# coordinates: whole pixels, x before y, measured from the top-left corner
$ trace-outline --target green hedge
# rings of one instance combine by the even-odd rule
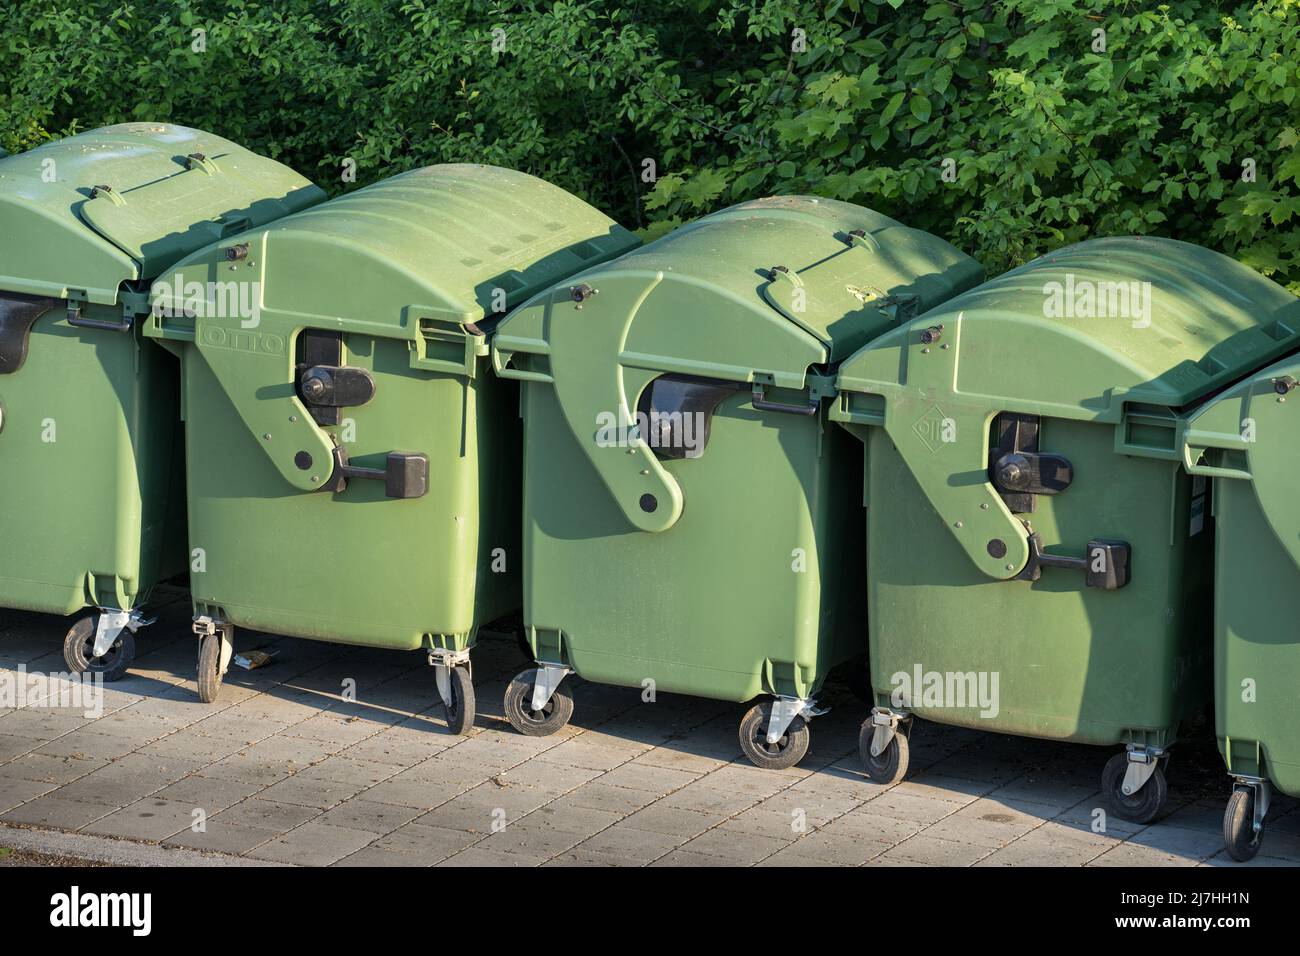
[[[498,3],[468,0],[215,0],[203,3],[4,0],[0,13],[0,146],[13,151],[67,132],[130,119],[161,119],[209,129],[284,160],[336,192],[356,187],[339,176],[345,158],[356,162],[356,185],[432,162],[479,161],[521,168],[567,187],[651,236],[725,203],[777,192],[807,192],[860,202],[947,237],[997,271],[1088,236],[1133,233],[1169,235],[1227,251],[1300,293],[1300,7],[1297,0],[1250,3],[1175,2],[1156,5],[1058,0],[847,0],[822,4],[767,0]],[[645,182],[645,160],[654,160],[657,182]],[[207,48],[193,50],[198,28]]]

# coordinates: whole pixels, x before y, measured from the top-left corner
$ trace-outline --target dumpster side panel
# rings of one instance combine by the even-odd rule
[[[684,519],[663,534],[632,531],[572,434],[550,386],[527,384],[525,388],[525,585],[525,617],[534,631],[560,631],[569,663],[588,680],[634,687],[652,679],[657,690],[739,701],[774,692],[803,696],[815,690],[831,666],[849,655],[850,643],[818,639],[836,630],[844,610],[833,581],[863,546],[859,531],[847,522],[813,522],[822,499],[859,494],[854,467],[836,469],[836,457],[859,453],[821,419],[765,414],[751,408],[747,392],[725,400],[713,415],[710,438],[701,458],[664,462],[683,489]]]
[[[387,454],[394,450],[425,453],[429,459],[429,492],[417,499],[386,499],[383,482],[353,479],[342,493],[298,491],[287,484],[258,446],[196,347],[185,350],[191,548],[202,550],[206,571],[191,575],[195,605],[218,608],[232,624],[321,640],[404,649],[419,648],[427,635],[455,635],[463,642],[476,627],[474,599],[482,554],[479,529],[479,455],[485,451],[494,459],[485,463],[495,476],[507,475],[511,464],[497,459],[505,445],[481,447],[481,428],[475,427],[480,391],[497,385],[450,374],[411,370],[407,342],[345,335],[346,364],[372,373],[376,396],[366,406],[346,408],[340,426],[323,426],[346,446],[353,466],[382,468]],[[509,565],[499,585],[483,588],[497,607],[506,603],[518,569]]]
[[[17,372],[0,376],[0,403],[5,415],[0,437],[0,486],[6,489],[6,506],[0,510],[0,540],[23,545],[0,549],[0,605],[59,614],[71,614],[95,599],[108,606],[131,606],[140,592],[181,567],[182,555],[165,549],[165,508],[142,504],[158,482],[169,483],[175,431],[175,364],[161,350],[129,333],[71,327],[60,310],[37,320],[26,361]],[[86,311],[87,318],[120,319],[120,310],[91,306]]]
[[[1141,739],[1156,745],[1170,742],[1181,717],[1208,697],[1208,551],[1212,532],[1206,527],[1190,538],[1190,481],[1174,464],[1114,456],[1112,427],[1043,418],[1040,447],[1068,457],[1075,467],[1075,482],[1057,497],[1039,495],[1037,511],[1024,515],[1052,553],[1082,555],[1090,538],[1117,538],[1132,545],[1132,578],[1126,587],[1113,591],[1085,588],[1083,572],[1048,567],[1037,582],[992,580],[978,570],[950,534],[883,429],[869,429],[867,449],[870,653],[873,686],[884,704],[906,674],[916,714],[941,722],[1021,735],[1102,744]],[[988,693],[981,698],[930,697],[931,707],[919,701],[933,673],[946,683],[952,675],[974,674]]]
[[[1215,597],[1215,693],[1216,735],[1230,773],[1268,777],[1282,792],[1300,796],[1300,672],[1300,641],[1293,623],[1300,619],[1300,574],[1260,509],[1250,481],[1221,480],[1216,483],[1215,506],[1218,530]]]

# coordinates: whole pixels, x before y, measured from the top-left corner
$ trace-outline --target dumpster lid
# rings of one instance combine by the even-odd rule
[[[656,316],[631,323],[627,348],[639,355],[661,357],[660,367],[690,364],[694,373],[732,378],[741,365],[784,374],[793,383],[800,380],[810,364],[838,361],[880,332],[979,281],[982,267],[940,238],[905,226],[872,210],[835,200],[801,196],[762,199],[739,204],[698,220],[601,268],[574,277],[605,293],[595,306]],[[544,334],[540,314],[513,316],[502,328],[500,341],[513,342],[524,352]]]
[[[839,384],[845,390],[872,391],[881,381],[896,382],[900,373],[899,348],[906,348],[916,328],[941,325],[960,358],[954,392],[1071,406],[1090,414],[1110,405],[1110,398],[1178,408],[1195,402],[1300,345],[1300,299],[1232,258],[1192,244],[1156,237],[1118,237],[1086,241],[1051,253],[943,303],[904,329],[872,342],[841,366]]]
[[[324,324],[330,328],[380,331],[379,326],[402,326],[412,338],[421,319],[468,324],[494,318],[538,291],[585,266],[614,256],[640,243],[635,235],[566,190],[523,172],[476,164],[446,164],[405,172],[276,222],[252,238],[255,256],[261,243],[264,309],[303,316],[303,325]],[[202,273],[204,253],[190,260]]]
[[[64,297],[70,292],[84,293],[92,302],[112,303],[122,281],[153,278],[179,259],[221,238],[301,209],[325,198],[322,192],[293,170],[210,133],[165,123],[131,123],[101,128],[0,159],[0,285],[15,291]]]

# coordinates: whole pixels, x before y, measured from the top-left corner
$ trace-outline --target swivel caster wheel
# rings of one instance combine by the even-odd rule
[[[63,648],[64,662],[72,673],[100,674],[106,682],[117,681],[124,676],[135,655],[135,646],[133,634],[129,629],[124,628],[106,652],[98,657],[92,656],[97,631],[96,620],[94,615],[80,618],[66,633]]]
[[[529,668],[519,674],[509,683],[504,698],[504,709],[506,717],[515,730],[527,736],[548,736],[562,729],[569,721],[573,713],[574,703],[567,687],[562,682],[556,685],[549,699],[539,710],[533,707],[534,691],[540,668]]]
[[[1254,858],[1258,852],[1263,838],[1263,826],[1258,830],[1254,829],[1255,793],[1251,788],[1240,788],[1233,791],[1226,807],[1223,822],[1223,834],[1225,846],[1230,856],[1238,862],[1246,862]]]
[[[217,625],[212,632],[201,635],[197,669],[198,696],[203,703],[212,703],[217,698],[233,652],[233,627]]]
[[[878,755],[872,755],[871,748],[877,726],[869,719],[862,724],[859,737],[859,751],[868,778],[877,784],[892,785],[901,782],[908,772],[910,761],[910,745],[909,740],[912,723],[910,719],[900,721],[888,743]]]
[[[1102,794],[1110,812],[1121,819],[1140,824],[1148,824],[1156,819],[1168,796],[1168,787],[1162,765],[1157,764],[1144,784],[1132,794],[1126,794],[1123,789],[1130,759],[1127,753],[1120,753],[1112,757],[1105,766],[1102,777]]]
[[[740,722],[739,735],[742,750],[748,759],[758,768],[779,770],[789,768],[799,763],[808,752],[810,744],[810,733],[806,722],[802,716],[795,716],[783,734],[774,742],[768,742],[768,732],[773,704],[769,701],[755,705],[748,710]]]

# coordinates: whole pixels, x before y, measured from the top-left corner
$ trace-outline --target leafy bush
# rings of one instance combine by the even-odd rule
[[[209,129],[288,162],[335,192],[356,187],[339,176],[345,158],[356,162],[357,184],[433,162],[472,161],[514,166],[553,180],[652,235],[721,205],[772,192],[807,192],[865,204],[951,239],[995,271],[1088,236],[1131,233],[1169,235],[1227,251],[1300,293],[1300,11],[1297,0],[1224,3],[1184,0],[1157,5],[1081,0],[718,0],[657,0],[488,3],[471,0],[212,0],[205,2],[0,1],[0,145],[12,151],[72,131],[129,119],[163,119]],[[193,49],[200,28],[206,49]]]

